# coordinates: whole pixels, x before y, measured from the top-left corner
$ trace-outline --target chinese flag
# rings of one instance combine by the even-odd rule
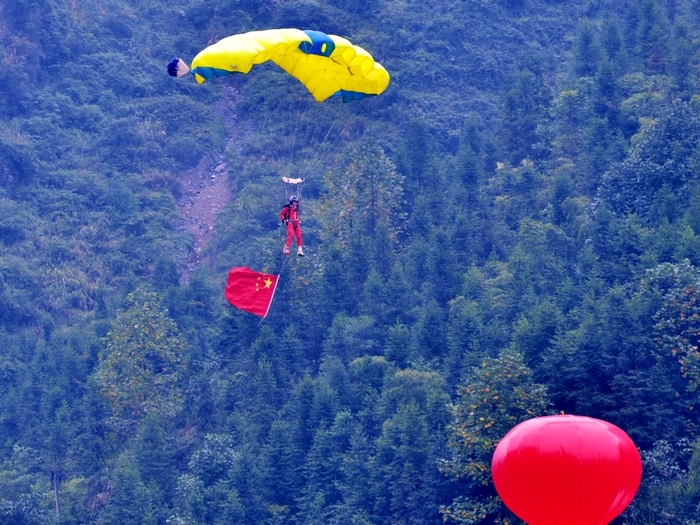
[[[224,292],[226,299],[235,307],[253,314],[264,318],[267,314],[272,301],[278,280],[278,276],[253,271],[246,267],[239,267],[229,270],[227,285]]]

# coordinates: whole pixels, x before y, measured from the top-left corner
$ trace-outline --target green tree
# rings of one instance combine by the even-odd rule
[[[271,363],[266,356],[262,356],[251,373],[246,388],[245,398],[247,402],[245,411],[250,425],[250,430],[258,442],[263,440],[269,433],[272,425],[276,418],[280,392]]]
[[[593,197],[600,186],[601,179],[614,163],[623,159],[625,152],[625,146],[621,132],[615,129],[618,118],[618,114],[613,101],[606,99],[599,99],[600,107],[605,106],[604,113],[607,118],[603,119],[594,118],[590,120],[588,125],[583,134],[583,147],[579,159],[581,179],[581,184],[587,196]]]
[[[673,281],[673,286],[669,288],[664,297],[663,307],[658,311],[656,318],[657,342],[660,352],[664,355],[672,356],[680,365],[680,373],[687,383],[688,392],[696,392],[700,387],[700,272],[686,261],[678,265],[666,264],[661,265],[654,270],[656,279],[661,279]]]
[[[97,525],[111,525],[115,524],[134,525],[140,524],[147,525],[164,525],[166,516],[160,507],[157,495],[152,492],[141,480],[134,458],[127,453],[121,456],[111,477],[112,488],[107,503],[101,511],[96,521]]]
[[[535,369],[541,362],[543,353],[550,347],[558,331],[564,323],[562,313],[555,302],[550,298],[544,298],[540,303],[524,311],[520,318],[516,321],[513,331],[513,341],[515,347],[523,357],[526,364]]]
[[[630,58],[636,58],[637,54],[636,49],[638,45],[639,37],[639,30],[641,15],[641,2],[631,2],[624,14],[623,35],[624,50]]]
[[[552,147],[555,153],[567,161],[576,171],[576,164],[583,150],[584,136],[593,116],[594,82],[591,77],[582,77],[557,94],[552,105],[552,110],[554,134]]]
[[[350,437],[349,447],[342,459],[341,471],[345,475],[337,482],[337,487],[341,494],[341,502],[335,512],[338,522],[357,521],[358,525],[363,524],[363,519],[367,524],[371,523],[370,517],[375,507],[375,500],[371,491],[367,490],[373,483],[371,460],[374,449],[367,436],[361,429],[357,428]]]
[[[127,308],[118,313],[114,326],[105,339],[105,348],[101,354],[99,364],[95,372],[96,384],[112,409],[114,418],[113,423],[118,427],[131,421],[139,421],[152,412],[165,417],[171,417],[179,411],[182,403],[180,384],[182,372],[182,362],[185,345],[174,322],[160,305],[158,296],[153,293],[140,291],[127,296]]]
[[[157,414],[148,414],[138,431],[135,440],[134,455],[142,482],[151,489],[152,493],[159,495],[164,506],[173,498],[176,479],[176,466],[173,452],[166,440],[166,430]]]
[[[308,516],[309,523],[327,523],[336,512],[336,508],[342,503],[342,495],[339,489],[346,477],[343,471],[343,459],[345,454],[350,447],[351,436],[359,426],[350,412],[346,411],[339,411],[330,428],[320,428],[317,432],[303,468],[304,476],[306,482],[301,492],[300,502],[302,515]]]
[[[189,460],[187,473],[180,476],[176,486],[179,506],[178,513],[179,518],[189,523],[220,525],[243,522],[244,508],[237,489],[231,479],[231,472],[240,455],[234,450],[232,437],[225,434],[207,434],[199,448],[193,452]]]
[[[429,432],[434,435],[441,433],[448,422],[449,416],[448,406],[450,398],[447,392],[447,385],[443,377],[437,372],[413,369],[397,370],[394,375],[387,375],[377,407],[380,420],[384,421],[392,417],[407,405],[416,405],[426,417]]]
[[[484,351],[481,346],[481,337],[483,329],[483,313],[477,301],[470,301],[461,296],[459,296],[449,302],[449,310],[447,326],[447,351],[444,358],[445,368],[444,376],[452,392],[462,382],[468,373],[481,360]]]
[[[446,497],[449,493],[437,468],[437,457],[444,453],[444,428],[449,417],[448,409],[449,397],[444,379],[436,372],[407,369],[386,375],[382,392],[377,404],[377,419],[382,426],[373,431],[379,433],[374,444],[376,451],[371,466],[373,480],[371,498],[374,503],[376,519],[383,523],[436,523],[440,521],[438,505],[447,501]]]
[[[520,71],[512,86],[504,96],[501,120],[502,140],[504,149],[508,155],[508,159],[513,165],[517,165],[524,159],[534,157],[534,146],[539,140],[537,129],[539,125],[545,123],[550,96],[542,79],[531,71],[526,69]]]
[[[377,441],[377,451],[373,462],[375,509],[382,522],[396,523],[401,525],[439,523],[440,519],[436,502],[439,498],[437,491],[439,484],[433,481],[438,475],[436,464],[430,461],[432,445],[428,422],[425,414],[414,401],[400,406],[395,414],[382,424],[382,434]]]
[[[354,236],[364,237],[372,234],[380,224],[392,239],[399,233],[404,215],[402,211],[402,189],[403,177],[396,172],[396,168],[379,144],[375,141],[365,139],[353,146],[338,157],[333,168],[323,180],[325,195],[320,201],[316,213],[321,224],[325,239],[334,239],[344,246],[349,246]]]
[[[446,313],[434,299],[429,299],[417,310],[417,319],[411,328],[411,353],[418,356],[422,356],[427,359],[433,359],[441,355],[446,342],[446,329],[445,324]],[[432,291],[429,287],[426,291]]]
[[[673,37],[671,45],[671,54],[669,71],[673,80],[674,85],[674,89],[682,98],[687,100],[690,94],[689,91],[692,85],[692,61],[697,49],[691,38],[689,28],[683,24],[676,24],[673,30]]]
[[[284,410],[286,419],[291,425],[290,432],[295,448],[304,454],[310,449],[316,429],[316,425],[317,421],[314,421],[314,399],[316,394],[317,382],[309,376],[305,376],[302,380],[297,383],[290,395],[290,399],[287,403]]]
[[[658,439],[676,440],[687,435],[698,424],[692,407],[695,394],[687,391],[687,383],[682,379],[678,358],[660,349],[655,341],[660,335],[653,327],[664,304],[664,298],[670,287],[680,289],[669,277],[674,274],[662,265],[635,284],[632,292],[620,286],[609,288],[592,279],[584,286],[582,303],[571,312],[545,350],[539,363],[535,365],[535,377],[545,383],[555,409],[603,419],[623,427],[640,447],[650,447]]]
[[[400,323],[396,323],[388,329],[388,336],[384,351],[386,357],[389,362],[395,363],[397,367],[402,368],[406,367],[411,357],[410,338],[410,333],[409,328],[405,325]]]
[[[371,270],[367,278],[364,283],[360,304],[360,312],[366,316],[374,316],[378,321],[380,325],[385,325],[394,319],[390,317],[391,308],[389,304],[386,282],[377,270]]]
[[[665,197],[661,190],[665,188],[671,192],[669,196],[677,202],[671,207],[671,211],[679,209],[686,205],[688,197],[692,195],[689,185],[694,178],[694,170],[697,140],[700,133],[700,120],[697,109],[687,103],[674,102],[663,109],[659,116],[644,132],[632,151],[624,161],[613,166],[603,178],[599,194],[612,211],[621,214],[633,212],[647,220],[658,221],[663,217],[654,211],[660,210],[658,199]]]
[[[343,363],[348,364],[356,358],[368,355],[376,355],[380,353],[381,346],[374,319],[368,316],[350,317],[340,314],[335,317],[323,345],[325,358],[336,357],[340,358]]]
[[[301,479],[299,475],[301,464],[297,463],[300,453],[295,450],[293,437],[289,423],[277,419],[271,426],[267,441],[261,450],[260,461],[261,488],[268,504],[278,506],[286,512],[295,513],[296,505],[295,498],[301,485]]]
[[[547,403],[545,387],[533,381],[531,372],[525,365],[521,355],[513,351],[505,351],[497,358],[485,358],[480,367],[475,367],[458,392],[458,399],[452,406],[453,422],[447,426],[448,445],[453,453],[440,464],[440,471],[456,480],[466,480],[467,493],[459,496],[449,505],[444,506],[440,511],[446,519],[451,519],[459,523],[471,524],[480,522],[490,516],[494,517],[503,516],[504,510],[496,493],[490,474],[490,461],[498,442],[512,427],[524,420],[545,414]]]
[[[579,27],[577,35],[574,44],[574,71],[577,76],[592,76],[596,72],[601,55],[600,47],[594,27],[588,20],[584,20]]]
[[[241,523],[259,523],[264,521],[268,516],[265,501],[262,494],[262,476],[260,467],[257,456],[254,452],[251,444],[244,444],[239,450],[230,474],[232,485],[236,491],[242,507],[242,512],[243,518],[238,521]]]
[[[685,523],[695,523],[700,517],[700,510],[696,504],[700,495],[700,445],[696,440],[693,444],[687,438],[674,442],[659,440],[650,449],[641,451],[644,475],[639,491],[629,508],[625,513],[626,518],[634,523],[651,522],[668,524],[675,520]]]
[[[431,236],[430,243],[431,249],[428,255],[428,269],[430,277],[430,283],[432,287],[434,296],[440,305],[444,307],[449,301],[455,297],[461,283],[455,262],[458,258],[454,245],[445,231],[441,228],[435,228]]]
[[[637,39],[639,56],[644,62],[646,72],[653,74],[665,73],[668,59],[668,37],[669,33],[668,22],[664,13],[661,7],[656,0],[642,0],[640,10],[640,14],[639,23],[637,29]]]
[[[468,191],[471,202],[475,201],[478,191],[479,184],[481,177],[481,171],[480,160],[477,153],[468,142],[461,143],[457,154],[456,163],[456,174],[458,179]]]
[[[351,315],[355,313],[359,299],[359,291],[351,280],[347,270],[347,256],[344,250],[338,246],[331,245],[324,252],[322,258],[324,268],[318,282],[319,298],[316,304],[318,308],[317,317],[322,326],[326,326],[332,322],[336,314],[343,313]],[[319,327],[319,332],[323,329]]]
[[[606,17],[603,22],[603,25],[601,37],[601,44],[607,58],[611,60],[616,58],[622,49],[623,44],[618,21],[614,18],[610,17]]]
[[[0,464],[0,525],[34,525],[55,523],[56,513],[50,511],[53,505],[52,489],[49,483],[50,479],[45,473],[39,452],[30,448],[15,445],[9,457]]]
[[[430,186],[424,178],[427,176],[426,171],[431,153],[430,148],[430,131],[424,119],[418,118],[414,118],[408,123],[404,149],[402,154],[399,158],[401,166],[400,172],[406,176],[407,201],[412,204],[414,197],[421,192],[426,185]]]

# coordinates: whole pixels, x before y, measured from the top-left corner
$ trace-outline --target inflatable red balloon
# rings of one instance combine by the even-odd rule
[[[621,513],[632,501],[640,484],[642,469],[641,458],[631,438],[617,426],[594,418],[570,415],[558,415],[534,418],[516,425],[498,444],[492,460],[492,475],[497,492],[507,507],[515,514],[530,525],[606,525]]]

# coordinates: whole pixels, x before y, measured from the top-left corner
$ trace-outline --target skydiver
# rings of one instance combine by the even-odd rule
[[[296,237],[296,241],[298,246],[297,255],[300,256],[304,256],[303,249],[299,204],[298,198],[295,196],[290,196],[289,203],[284,205],[280,213],[280,219],[287,227],[287,237],[283,252],[285,255],[289,255],[293,237]]]

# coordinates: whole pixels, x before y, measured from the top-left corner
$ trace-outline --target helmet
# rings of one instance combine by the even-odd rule
[[[298,202],[298,198],[296,196],[292,196],[291,198],[290,196],[289,202],[290,204],[294,202]]]

